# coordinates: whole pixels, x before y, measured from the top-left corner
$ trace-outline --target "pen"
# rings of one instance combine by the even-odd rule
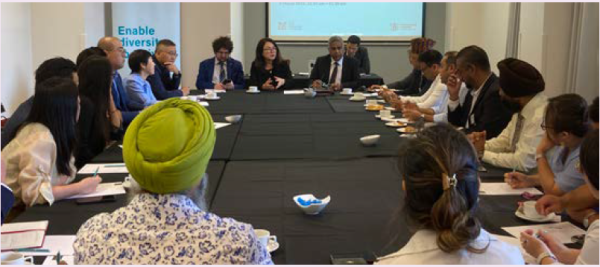
[[[35,252],[44,253],[48,253],[51,251],[48,249],[32,248],[25,248],[21,249],[17,249],[14,251],[21,252]]]
[[[97,168],[94,173],[93,177],[96,177],[98,173],[100,167],[97,167]]]

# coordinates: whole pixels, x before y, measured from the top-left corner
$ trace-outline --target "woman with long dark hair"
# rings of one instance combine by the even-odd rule
[[[523,258],[518,248],[501,241],[484,230],[475,215],[478,201],[479,188],[478,165],[477,154],[465,135],[448,125],[436,125],[428,128],[419,133],[416,138],[408,140],[399,150],[398,166],[405,190],[405,209],[409,223],[415,231],[409,242],[399,251],[380,258],[377,264],[406,264],[410,265],[425,264],[432,265],[455,264],[524,264]]]
[[[289,65],[289,60],[285,60],[282,58],[280,50],[275,42],[269,38],[262,38],[259,42],[256,48],[256,55],[255,59],[252,63],[251,71],[251,75],[249,83],[250,86],[256,86],[261,90],[272,90],[285,89],[289,88],[290,84],[289,82],[292,77],[292,74]]]
[[[17,133],[15,138],[3,149],[2,154],[3,159],[6,163],[6,183],[13,191],[18,202],[30,206],[43,203],[51,204],[55,201],[79,194],[94,192],[101,180],[100,176],[86,178],[77,183],[70,184],[74,179],[77,171],[74,165],[74,159],[73,155],[76,148],[76,125],[79,115],[78,90],[72,79],[64,78],[51,78],[36,86],[32,109],[26,121]]]
[[[120,118],[111,116],[111,109],[116,109],[110,96],[112,77],[112,69],[110,63],[107,58],[99,56],[92,56],[84,60],[78,69],[79,81],[79,90],[81,101],[81,113],[78,125],[79,144],[76,161],[77,168],[81,168],[93,158],[102,152],[110,141],[110,134],[113,128],[118,128],[120,125]]]

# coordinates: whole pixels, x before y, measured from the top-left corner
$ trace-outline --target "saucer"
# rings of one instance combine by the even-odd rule
[[[515,213],[516,216],[521,219],[532,222],[550,222],[554,221],[556,215],[555,213],[551,213],[549,214],[544,218],[539,219],[535,218],[530,218],[525,215],[520,209],[517,209],[517,210]]]
[[[280,245],[277,241],[269,240],[268,244],[267,245],[267,249],[269,253],[271,253],[277,250],[280,246]]]
[[[210,98],[206,97],[203,99],[208,100],[218,100],[221,98],[217,96],[218,97]]]
[[[402,133],[416,133],[416,129],[412,127],[403,127],[405,128],[401,128],[397,129],[397,132]]]
[[[260,93],[260,90],[257,91],[253,91],[247,90],[244,92],[252,94],[256,94]]]
[[[382,118],[381,115],[378,114],[374,116],[377,118],[381,119],[393,119],[396,117],[393,115],[387,117],[384,117]]]
[[[352,93],[348,93],[340,92],[340,95],[347,96],[352,96],[355,94],[351,92]]]
[[[356,98],[352,97],[348,100],[356,102],[361,102],[366,100],[366,98]]]
[[[402,122],[396,121],[389,121],[391,122],[387,122],[385,125],[389,127],[406,127],[407,125],[407,124]]]
[[[385,107],[386,110],[395,111],[396,111],[396,109],[392,107]]]

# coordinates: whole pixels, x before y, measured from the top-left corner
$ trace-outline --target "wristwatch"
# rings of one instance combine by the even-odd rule
[[[589,222],[590,217],[591,217],[596,214],[595,212],[591,212],[585,216],[583,220],[583,225],[586,229],[589,228],[590,220]]]
[[[543,252],[538,256],[536,260],[537,264],[541,265],[542,260],[548,257],[552,258],[555,262],[559,262],[558,261],[556,257],[553,253],[549,252]]]

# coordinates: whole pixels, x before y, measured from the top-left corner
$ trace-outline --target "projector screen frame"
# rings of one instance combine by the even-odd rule
[[[269,7],[271,2],[266,2],[265,5],[266,14],[265,19],[265,27],[266,37],[273,39],[276,42],[280,44],[315,44],[326,43],[329,37],[325,37],[319,40],[295,40],[279,39],[271,37],[270,30],[270,18]],[[365,40],[361,39],[361,44],[393,44],[393,45],[410,43],[410,40]],[[426,29],[426,18],[427,2],[422,2],[422,27],[420,36],[416,36],[413,38],[425,37]],[[340,36],[345,40],[350,36]]]

